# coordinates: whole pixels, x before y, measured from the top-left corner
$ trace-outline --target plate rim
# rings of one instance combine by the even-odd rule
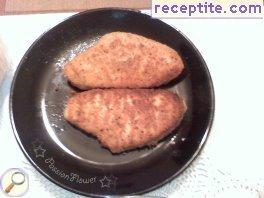
[[[9,115],[14,136],[22,152],[26,158],[34,168],[46,178],[58,186],[66,190],[80,195],[98,197],[103,197],[109,195],[102,195],[90,193],[86,193],[70,187],[54,179],[39,167],[29,155],[21,141],[15,124],[13,112],[13,97],[15,85],[17,78],[18,74],[22,67],[22,63],[25,58],[38,41],[39,41],[49,32],[58,26],[66,21],[81,15],[93,12],[100,11],[105,11],[109,10],[116,11],[126,11],[139,13],[144,15],[152,16],[141,12],[140,10],[128,8],[109,7],[107,8],[101,8],[86,10],[67,17],[55,25],[51,27],[46,30],[39,36],[34,41],[26,51],[20,60],[18,65],[14,73],[11,85],[9,97]],[[186,39],[192,47],[197,54],[202,63],[209,81],[209,90],[211,97],[211,104],[209,112],[208,121],[203,137],[200,142],[196,150],[191,157],[185,164],[184,166],[180,168],[177,172],[165,180],[158,184],[144,190],[139,191],[134,193],[121,194],[113,195],[113,196],[136,195],[150,192],[154,190],[163,186],[174,179],[190,166],[201,152],[204,147],[206,142],[208,138],[213,125],[215,113],[215,94],[214,87],[211,75],[205,60],[200,52],[189,38],[182,32],[177,28],[167,23],[165,24],[169,26],[174,29]],[[159,19],[154,20],[159,20],[166,23]]]

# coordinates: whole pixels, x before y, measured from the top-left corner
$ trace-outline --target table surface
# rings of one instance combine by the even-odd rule
[[[103,0],[73,0],[75,1],[69,0],[0,0],[0,14],[13,14],[32,13],[36,13],[59,12],[70,12],[68,11],[74,12],[105,7],[123,7],[127,8],[127,7],[135,9],[149,9],[151,6],[151,0],[142,0],[138,1],[132,0],[113,0],[109,1]]]
[[[263,122],[264,102],[264,93],[263,89],[264,81],[264,20],[228,20],[224,19],[214,20],[201,19],[189,20],[184,19],[180,20],[168,19],[164,21],[180,30],[194,43],[203,56],[211,73],[215,89],[216,103],[215,120],[208,140],[202,152],[187,170],[171,182],[148,194],[153,195],[176,197],[225,197],[229,196],[250,197],[264,197],[264,159],[263,155],[264,147],[264,127]],[[80,197],[57,186],[49,181],[37,172],[27,161],[18,146],[13,135],[9,117],[8,107],[10,87],[14,71],[23,55],[35,39],[50,28],[74,13],[65,14],[45,14],[10,16],[0,16],[0,38],[6,46],[10,64],[10,68],[0,88],[0,153],[2,157],[0,165],[0,174],[12,167],[22,168],[29,174],[30,186],[26,197]]]

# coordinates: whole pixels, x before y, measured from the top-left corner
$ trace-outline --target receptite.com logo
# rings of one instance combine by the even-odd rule
[[[250,0],[246,1],[236,0],[228,0],[224,1],[220,0],[192,0],[188,1],[184,0],[152,0],[152,17],[161,18],[226,18],[224,19],[233,18],[231,19],[238,18],[259,19],[263,19],[264,9],[263,0]]]
[[[21,169],[15,168],[11,168],[13,169],[9,169],[4,173],[3,173],[0,179],[1,179],[1,185],[0,185],[2,192],[6,195],[10,197],[19,197],[24,195],[28,190],[29,184],[28,175]]]

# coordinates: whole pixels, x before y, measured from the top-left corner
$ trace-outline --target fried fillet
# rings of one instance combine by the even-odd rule
[[[75,86],[83,90],[87,90],[89,88],[145,88],[156,87],[165,83],[166,83],[175,78],[181,73],[184,67],[182,59],[175,50],[163,44],[136,34],[120,32],[115,32],[104,35],[100,38],[97,44],[84,52],[78,55],[65,66],[64,74],[69,81]]]
[[[105,90],[97,89],[92,90],[79,93],[71,97],[68,102],[64,112],[64,117],[72,124],[97,137],[103,146],[109,148],[114,153],[119,153],[124,151],[141,147],[146,145],[150,145],[154,144],[170,133],[174,129],[178,126],[181,121],[186,110],[185,103],[177,95],[165,90],[139,89],[109,89]]]

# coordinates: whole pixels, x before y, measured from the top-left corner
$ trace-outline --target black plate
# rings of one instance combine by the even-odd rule
[[[66,20],[53,28],[40,37],[29,49],[20,62],[13,81],[10,99],[10,111],[15,135],[25,155],[37,170],[53,182],[64,188],[80,194],[93,196],[138,194],[152,190],[167,182],[184,170],[198,153],[204,143],[212,123],[214,108],[214,95],[212,83],[206,64],[200,54],[191,42],[181,33],[163,22],[141,13],[129,10],[117,9],[100,9],[80,13]],[[78,53],[95,43],[100,36],[113,31],[123,31],[139,34],[166,44],[179,52],[185,61],[186,69],[181,78],[162,87],[181,94],[187,104],[188,110],[180,127],[153,148],[144,148],[113,156],[108,150],[101,147],[97,140],[79,131],[65,121],[62,114],[66,100],[75,91],[62,76],[62,69],[64,64]]]

